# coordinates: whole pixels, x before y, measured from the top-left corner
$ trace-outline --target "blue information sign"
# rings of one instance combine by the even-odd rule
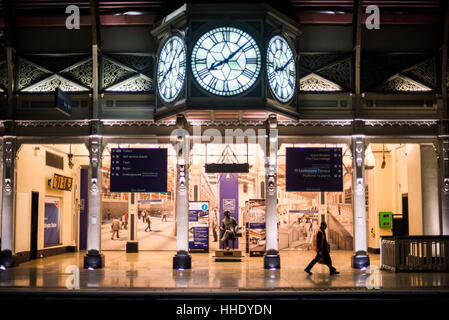
[[[209,219],[208,202],[197,202],[193,201],[189,203],[189,247],[190,251],[195,252],[208,252],[209,248]]]
[[[161,148],[154,149],[132,148],[116,149],[111,149],[110,192],[141,192],[145,193],[152,192],[167,192],[167,149]]]
[[[342,148],[286,148],[286,191],[307,192],[343,192],[342,158]]]
[[[68,116],[71,116],[72,112],[72,100],[71,96],[64,92],[60,89],[56,87],[55,95],[55,99],[56,109],[64,114]]]

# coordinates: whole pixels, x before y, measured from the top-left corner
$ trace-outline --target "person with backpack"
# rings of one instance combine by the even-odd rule
[[[330,249],[329,245],[326,239],[325,229],[327,228],[327,224],[324,222],[322,222],[315,236],[314,243],[314,249],[317,253],[315,257],[309,264],[304,271],[310,275],[312,275],[311,269],[312,269],[314,265],[322,259],[323,263],[327,265],[329,269],[331,275],[339,274],[335,267],[332,266],[331,258],[329,253]]]

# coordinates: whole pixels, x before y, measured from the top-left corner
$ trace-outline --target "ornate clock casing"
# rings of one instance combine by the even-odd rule
[[[156,85],[156,104],[155,119],[170,117],[175,114],[189,110],[237,110],[248,109],[275,112],[292,117],[298,117],[296,104],[298,76],[295,45],[301,33],[294,21],[265,4],[238,4],[238,11],[235,4],[190,4],[185,5],[165,18],[152,32],[159,42],[159,51],[170,36],[176,33],[185,41],[187,54],[186,61],[186,75],[184,87],[173,100],[164,98],[164,86]],[[288,64],[281,70],[277,70],[277,84],[283,88],[276,90],[276,82],[269,82],[267,70],[271,67],[267,63],[269,41],[275,35],[282,35],[291,50],[274,53],[276,68],[283,68],[279,64],[292,54],[292,64]],[[169,64],[164,70],[171,69]],[[163,79],[164,73],[158,76]]]

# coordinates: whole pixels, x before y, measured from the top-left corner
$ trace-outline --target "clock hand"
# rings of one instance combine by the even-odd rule
[[[276,73],[278,71],[283,71],[292,60],[292,58],[291,58],[281,67],[279,67],[275,69]]]
[[[160,82],[164,82],[166,77],[171,71],[173,68],[173,64],[175,60],[174,58],[173,58],[170,65],[168,69],[164,75],[162,81]],[[177,56],[178,58],[179,56],[182,51],[180,51]]]
[[[216,70],[216,66],[217,67],[225,63],[228,63],[231,58],[236,54],[244,47],[249,43],[249,39],[247,42],[240,46],[237,50],[233,52],[225,59],[219,62],[214,62],[208,70]]]

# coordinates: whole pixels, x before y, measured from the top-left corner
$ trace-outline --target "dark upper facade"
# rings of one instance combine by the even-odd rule
[[[46,135],[128,134],[124,126],[139,126],[143,123],[172,123],[177,113],[185,114],[187,120],[238,125],[244,122],[257,125],[271,113],[279,113],[279,120],[287,126],[308,127],[306,135],[337,135],[344,134],[437,136],[446,134],[447,101],[447,67],[448,10],[445,1],[316,1],[312,0],[284,1],[270,1],[266,4],[211,1],[190,1],[183,12],[175,11],[184,5],[179,1],[77,1],[81,15],[81,29],[66,29],[66,6],[63,2],[14,0],[2,2],[2,31],[0,55],[1,135]],[[227,22],[248,26],[254,30],[256,42],[264,49],[270,35],[277,32],[287,34],[295,51],[297,78],[295,97],[286,104],[278,103],[270,94],[265,75],[256,83],[252,94],[226,98],[208,95],[200,90],[195,91],[195,83],[188,68],[184,102],[173,105],[162,104],[158,96],[156,78],[157,55],[168,32],[184,31],[188,54],[204,29]],[[70,93],[73,99],[73,114],[69,118],[54,109],[54,91],[57,87]],[[380,29],[369,30],[365,25],[367,5],[378,5],[380,12]],[[316,126],[327,127],[324,131],[316,131]],[[64,125],[68,130],[51,130]],[[297,133],[292,129],[284,134]]]

